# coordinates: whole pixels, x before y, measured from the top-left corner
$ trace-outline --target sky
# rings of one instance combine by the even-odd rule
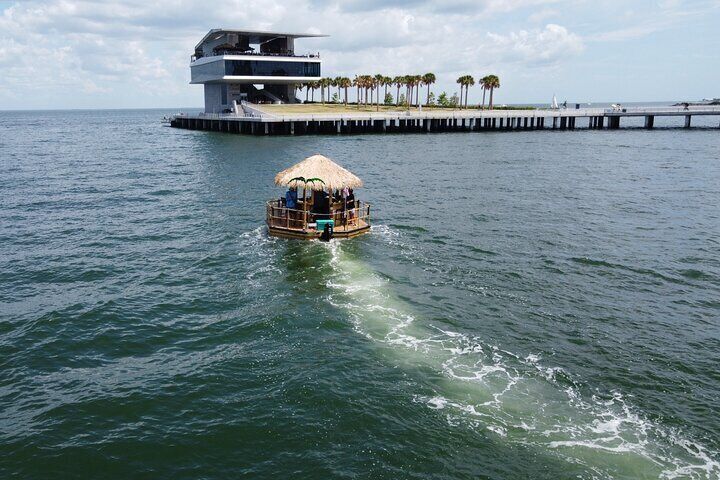
[[[203,86],[190,84],[189,59],[195,45],[212,27],[329,34],[327,38],[301,39],[296,42],[296,53],[321,52],[323,76],[349,76],[380,73],[390,76],[434,72],[438,80],[432,91],[459,92],[455,79],[468,73],[476,78],[492,73],[500,77],[501,87],[495,94],[496,103],[549,103],[554,93],[560,102],[615,102],[685,100],[720,97],[720,0],[450,0],[436,1],[384,0],[237,0],[221,1],[161,0],[85,1],[65,0],[0,1],[0,109],[133,108],[163,108],[202,107]],[[470,88],[469,102],[481,99],[480,87]]]

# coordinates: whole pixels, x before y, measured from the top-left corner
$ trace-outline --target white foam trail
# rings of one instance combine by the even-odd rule
[[[415,370],[419,365],[442,373],[442,380],[436,383],[434,396],[417,396],[413,399],[437,410],[443,410],[451,424],[460,424],[492,432],[501,441],[521,443],[611,477],[616,476],[659,478],[719,478],[720,470],[716,452],[710,453],[700,445],[645,419],[634,411],[619,392],[607,399],[583,398],[577,388],[562,369],[544,367],[537,356],[522,358],[466,334],[432,326],[417,320],[406,303],[393,295],[388,281],[375,273],[365,264],[344,253],[342,243],[330,242],[334,272],[327,285],[333,292],[327,299],[336,306],[347,310],[357,332],[374,341],[401,366]],[[393,234],[390,241],[398,241]]]

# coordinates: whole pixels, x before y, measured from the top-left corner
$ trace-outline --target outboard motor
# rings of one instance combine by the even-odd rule
[[[334,228],[332,223],[329,222],[324,225],[324,227],[323,231],[320,237],[320,240],[325,242],[329,242],[333,236],[333,232]]]

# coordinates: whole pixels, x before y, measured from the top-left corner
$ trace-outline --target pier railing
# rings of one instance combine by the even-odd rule
[[[361,222],[370,223],[370,204],[363,201],[355,201],[356,207],[351,209],[340,209],[332,211],[328,214],[316,213],[311,211],[298,209],[292,209],[282,205],[282,201],[278,199],[276,200],[271,200],[266,203],[266,222],[269,227],[301,230],[305,231],[313,228],[313,224],[319,219],[334,219],[336,227],[361,224]]]
[[[201,58],[220,56],[251,56],[274,57],[306,58],[321,58],[319,53],[296,54],[289,51],[285,52],[264,52],[250,51],[230,50],[224,49],[205,54],[191,54],[190,59],[191,63]]]

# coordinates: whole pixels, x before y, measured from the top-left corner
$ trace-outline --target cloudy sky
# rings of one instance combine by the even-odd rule
[[[477,78],[489,73],[500,75],[502,86],[495,97],[499,103],[548,102],[555,92],[560,101],[649,101],[720,97],[720,0],[454,0],[432,1],[392,0],[233,0],[229,1],[155,0],[94,1],[50,0],[42,1],[0,1],[0,109],[75,108],[198,107],[203,103],[202,86],[189,85],[189,58],[195,44],[211,28],[241,28],[330,34],[329,38],[299,40],[295,48],[300,52],[322,52],[324,76],[384,73],[388,75],[433,72],[439,77],[435,91],[457,92],[454,79],[468,73]],[[470,100],[480,98],[481,90],[471,89]]]

